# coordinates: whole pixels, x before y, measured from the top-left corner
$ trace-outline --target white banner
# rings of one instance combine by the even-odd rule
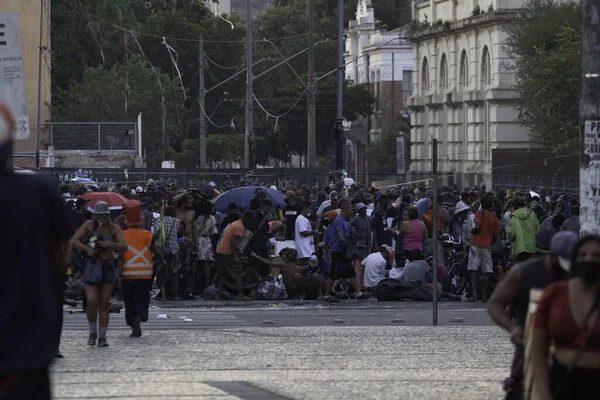
[[[0,103],[3,103],[9,107],[15,116],[16,122],[15,136],[17,140],[26,139],[30,137],[28,110],[28,106],[25,85],[25,74],[22,53],[21,39],[19,17],[18,13],[0,13]]]

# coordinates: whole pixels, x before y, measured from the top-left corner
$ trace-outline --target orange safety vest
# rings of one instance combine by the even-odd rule
[[[127,243],[128,249],[124,254],[124,265],[122,277],[125,280],[148,279],[152,279],[153,275],[152,262],[152,255],[151,248],[153,236],[151,232],[140,228],[131,228],[124,231],[123,233]]]

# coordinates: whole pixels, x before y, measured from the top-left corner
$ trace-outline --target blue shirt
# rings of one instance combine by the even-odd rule
[[[429,202],[429,198],[425,197],[418,201],[416,206],[418,210],[418,217],[419,219],[423,216],[422,215],[428,212]]]
[[[338,216],[334,221],[332,225],[334,230],[333,237],[331,241],[332,245],[332,251],[337,252],[344,252],[345,250],[344,246],[339,242],[338,232],[342,232],[345,240],[347,240],[349,236],[350,228],[348,223],[345,219],[340,216]]]

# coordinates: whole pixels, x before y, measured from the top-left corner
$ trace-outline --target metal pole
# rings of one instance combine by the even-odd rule
[[[36,122],[36,154],[35,158],[36,162],[36,168],[40,168],[40,152],[41,130],[41,98],[42,76],[42,61],[44,48],[43,47],[43,26],[44,8],[44,4],[45,0],[41,0],[40,5],[40,21],[39,46],[38,69],[37,111]]]
[[[204,80],[205,64],[203,38],[203,34],[200,34],[199,43],[199,164],[200,168],[207,168],[206,145],[207,128],[206,124],[205,107],[205,84]]]
[[[336,169],[344,168],[345,138],[343,132],[343,127],[342,123],[343,119],[343,96],[344,74],[345,69],[344,62],[344,4],[343,0],[338,0],[338,42],[337,57],[338,61],[337,80],[337,111],[336,118],[340,126],[339,136],[336,142]]]
[[[315,70],[314,39],[314,0],[307,0],[308,40],[308,98],[307,113],[308,117],[307,124],[307,165],[310,169],[316,167],[316,104],[316,87],[317,83],[316,79]]]
[[[583,37],[583,74],[582,91],[580,107],[581,134],[580,167],[580,200],[581,206],[580,213],[581,235],[600,234],[600,220],[598,216],[600,212],[599,190],[600,178],[600,142],[597,138],[600,133],[600,28],[597,16],[597,10],[599,6],[598,0],[584,0]]]
[[[101,124],[99,123],[98,122],[97,133],[98,151],[101,152]]]
[[[433,182],[432,186],[433,202],[433,236],[432,234],[433,242],[433,264],[432,268],[433,274],[433,326],[438,326],[437,281],[438,249],[438,211],[437,188],[437,150],[438,140],[432,137],[432,168]]]
[[[142,147],[142,114],[141,111],[138,115],[138,155],[140,159],[140,163],[141,163],[143,158]]]
[[[252,56],[252,28],[251,5],[251,0],[246,0],[247,24],[247,89],[245,134],[244,153],[244,167],[251,170],[250,155],[250,147],[253,143],[254,139],[253,134],[253,79]]]

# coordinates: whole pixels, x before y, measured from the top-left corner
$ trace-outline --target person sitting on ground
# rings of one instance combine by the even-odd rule
[[[309,273],[306,268],[303,268],[297,265],[297,253],[295,249],[287,249],[282,255],[283,260],[280,262],[275,262],[262,258],[255,253],[251,253],[251,257],[269,266],[279,269],[283,279],[283,283],[286,289],[289,298],[307,297],[307,290],[314,289],[318,292],[317,299],[320,300],[323,298],[323,292],[326,282],[319,274]]]
[[[402,279],[404,275],[404,268],[406,264],[407,257],[405,252],[401,251],[397,253],[395,262],[394,262],[393,266],[389,272],[389,278],[396,279]]]
[[[377,286],[380,281],[386,278],[386,271],[390,263],[390,256],[392,252],[391,248],[385,244],[380,247],[380,251],[371,254],[362,261],[362,265],[364,266],[364,284],[368,291],[370,291]]]
[[[427,275],[431,270],[429,265],[424,259],[423,252],[417,249],[414,249],[409,253],[407,257],[409,261],[404,267],[404,271],[403,278],[413,281],[419,281],[423,283],[427,283]]]

